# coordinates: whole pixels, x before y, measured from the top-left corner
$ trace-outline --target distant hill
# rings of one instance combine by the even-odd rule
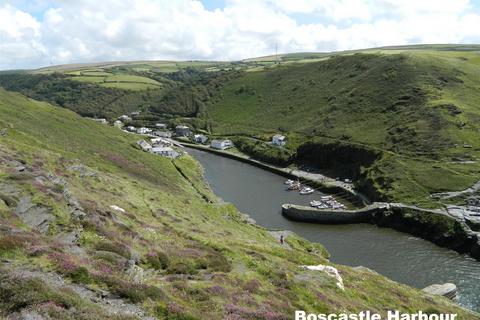
[[[358,186],[373,199],[402,201],[439,206],[429,195],[448,190],[462,190],[472,185],[478,180],[480,148],[480,108],[478,104],[480,100],[480,63],[479,46],[458,46],[430,45],[424,46],[379,48],[331,55],[295,54],[282,56],[282,61],[295,60],[295,62],[281,62],[277,67],[255,72],[248,72],[224,85],[209,105],[208,112],[214,133],[221,135],[244,135],[267,139],[277,132],[283,132],[290,138],[289,147],[295,150],[300,147],[299,160],[312,162],[333,175],[357,179]],[[330,148],[331,144],[350,146],[357,154],[359,146],[371,154],[366,162],[355,162],[355,154],[343,155]],[[324,57],[307,63],[304,58]]]
[[[156,121],[183,122],[216,135],[243,136],[239,141],[246,137],[267,140],[275,133],[282,132],[288,136],[287,152],[282,155],[298,154],[289,161],[294,164],[310,162],[332,176],[355,179],[358,187],[373,200],[400,201],[438,207],[445,204],[430,196],[438,192],[466,189],[478,180],[480,143],[479,139],[480,63],[480,45],[431,44],[427,45],[395,46],[326,53],[292,53],[228,62],[186,61],[153,61],[112,62],[57,66],[28,71],[0,73],[0,86],[32,98],[70,109],[83,116],[113,119],[125,113],[141,110],[142,116],[135,125],[152,125]],[[448,201],[459,203],[466,200],[454,198]]]

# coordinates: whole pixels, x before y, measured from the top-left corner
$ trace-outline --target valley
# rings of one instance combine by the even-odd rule
[[[281,218],[278,193],[251,202],[279,178],[253,171],[229,159],[213,159],[193,149],[174,159],[142,151],[137,141],[148,137],[103,124],[121,121],[120,127],[146,128],[156,132],[158,123],[173,131],[180,125],[211,140],[230,139],[235,147],[229,151],[291,170],[307,168],[311,174],[326,174],[331,182],[347,181],[367,202],[397,202],[429,210],[453,210],[459,215],[476,210],[479,202],[480,112],[480,60],[477,46],[440,46],[387,47],[336,53],[299,53],[229,62],[172,61],[139,61],[57,66],[33,70],[0,72],[0,266],[3,285],[0,289],[0,316],[13,317],[38,312],[63,318],[88,318],[147,319],[288,319],[295,310],[309,310],[318,313],[370,310],[384,314],[389,308],[412,313],[422,310],[432,313],[457,312],[460,319],[478,319],[478,315],[446,299],[418,290],[434,282],[455,282],[460,289],[460,305],[478,312],[478,261],[396,231],[363,225],[333,227],[291,222]],[[318,265],[334,267],[343,280],[343,290],[329,274],[301,267]],[[435,227],[436,217],[414,216],[428,228]],[[274,135],[286,136],[286,144],[278,146],[271,143]],[[285,245],[278,240],[279,234],[285,235]],[[305,205],[297,196],[290,200]]]

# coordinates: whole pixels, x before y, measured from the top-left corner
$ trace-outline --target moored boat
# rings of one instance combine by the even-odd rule
[[[314,191],[315,190],[309,187],[305,187],[301,189],[300,192],[301,195],[305,195],[312,194]]]

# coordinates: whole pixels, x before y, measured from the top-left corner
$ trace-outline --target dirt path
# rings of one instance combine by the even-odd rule
[[[105,309],[108,313],[113,314],[133,316],[141,320],[155,320],[155,317],[148,316],[142,308],[123,299],[115,297],[108,292],[100,290],[96,291],[90,289],[84,286],[68,282],[59,274],[48,272],[48,273],[17,266],[14,268],[7,263],[3,262],[0,265],[4,269],[8,270],[13,275],[22,278],[39,278],[47,284],[55,288],[66,288],[70,289],[84,299],[89,300]]]

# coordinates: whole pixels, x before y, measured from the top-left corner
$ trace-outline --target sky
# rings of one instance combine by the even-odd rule
[[[0,0],[0,70],[32,68],[61,64],[121,60],[236,60],[274,54],[276,46],[279,53],[298,52],[320,52],[367,48],[380,46],[428,43],[480,43],[480,0],[201,0]]]

